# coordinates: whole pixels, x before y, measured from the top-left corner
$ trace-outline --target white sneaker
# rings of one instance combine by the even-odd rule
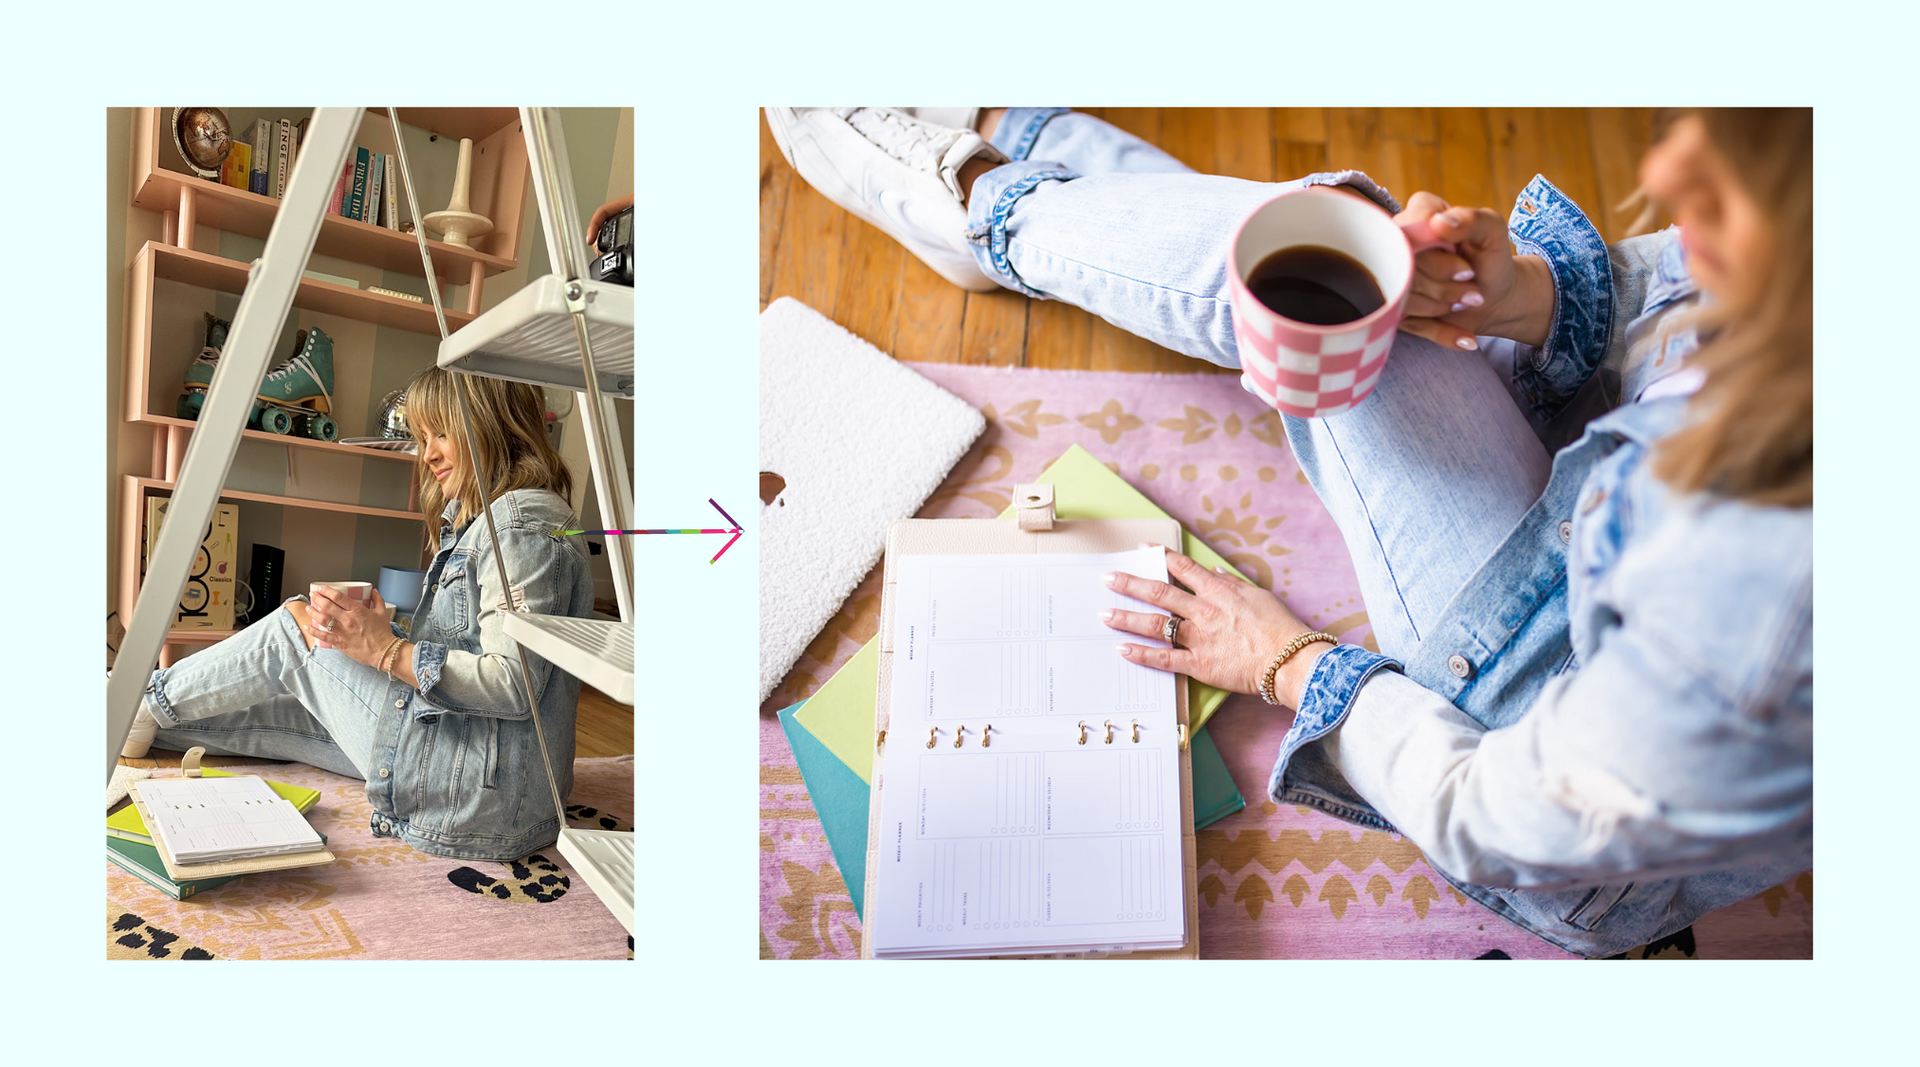
[[[158,728],[157,720],[145,709],[143,697],[142,705],[137,711],[128,736],[123,746],[122,757],[135,759],[145,757],[156,737]],[[107,677],[111,678],[111,668]]]
[[[972,291],[991,291],[1000,287],[980,269],[964,234],[968,221],[957,174],[962,164],[978,155],[1002,163],[1006,157],[973,131],[922,121],[896,108],[766,108],[768,127],[786,159],[805,180],[828,199],[885,232],[952,283]]]
[[[158,726],[157,721],[143,706],[137,712],[121,753],[124,758],[142,758],[146,756],[157,735]]]
[[[939,125],[968,130],[975,130],[980,108],[976,107],[968,108],[904,107],[892,109],[908,114],[921,121]]]

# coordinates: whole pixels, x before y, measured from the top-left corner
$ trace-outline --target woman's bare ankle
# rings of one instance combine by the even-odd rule
[[[976,124],[976,130],[982,138],[990,140],[1008,109],[1003,107],[981,109]]]

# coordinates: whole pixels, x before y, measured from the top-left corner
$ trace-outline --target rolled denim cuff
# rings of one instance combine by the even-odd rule
[[[1319,658],[1311,673],[1291,727],[1284,738],[1268,784],[1268,794],[1278,802],[1309,803],[1349,820],[1387,828],[1386,822],[1355,798],[1341,796],[1351,791],[1343,781],[1336,784],[1297,780],[1292,763],[1301,749],[1327,735],[1345,721],[1364,683],[1382,669],[1401,670],[1400,663],[1356,645],[1340,644]],[[1298,787],[1308,787],[1304,794]]]
[[[1362,171],[1349,169],[1329,172],[1317,172],[1300,179],[1301,185],[1345,185],[1361,193],[1392,214],[1398,214],[1402,209],[1401,204],[1391,194]]]
[[[1071,109],[1062,107],[1040,108],[1013,107],[1007,109],[989,142],[1007,156],[1010,161],[1019,162],[1027,159],[1040,132],[1047,122],[1060,115],[1069,113]]]
[[[416,680],[416,691],[426,697],[438,682],[447,656],[447,646],[437,642],[417,641],[413,647],[413,667]],[[431,707],[421,707],[416,710],[416,718],[439,714],[439,709]]]
[[[1051,299],[1048,295],[1030,287],[1022,281],[1009,262],[1007,224],[1018,200],[1041,184],[1050,181],[1067,181],[1080,177],[1078,173],[1054,163],[1019,161],[996,167],[978,180],[973,188],[969,212],[970,225],[965,234],[973,246],[975,257],[983,269],[1001,283],[1031,297]]]
[[[1509,234],[1518,255],[1538,255],[1551,267],[1555,288],[1555,308],[1544,346],[1519,346],[1515,353],[1514,384],[1538,420],[1550,419],[1579,391],[1600,364],[1609,346],[1613,314],[1613,281],[1606,242],[1577,205],[1543,177],[1536,175],[1521,193],[1509,218]]]

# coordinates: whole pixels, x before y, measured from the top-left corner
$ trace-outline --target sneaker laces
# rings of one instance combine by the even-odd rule
[[[936,175],[947,152],[969,131],[926,123],[887,108],[864,108],[840,109],[843,118],[861,135],[894,158],[912,168]]]

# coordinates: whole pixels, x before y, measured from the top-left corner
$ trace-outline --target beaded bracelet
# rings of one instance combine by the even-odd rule
[[[1277,673],[1288,660],[1307,645],[1323,641],[1337,646],[1340,640],[1334,635],[1320,631],[1310,631],[1297,636],[1286,645],[1267,666],[1261,681],[1259,693],[1264,702],[1270,705],[1279,705],[1274,689]]]
[[[389,678],[393,678],[392,668],[398,651],[406,639],[396,636],[381,656],[379,669],[388,674]]]

